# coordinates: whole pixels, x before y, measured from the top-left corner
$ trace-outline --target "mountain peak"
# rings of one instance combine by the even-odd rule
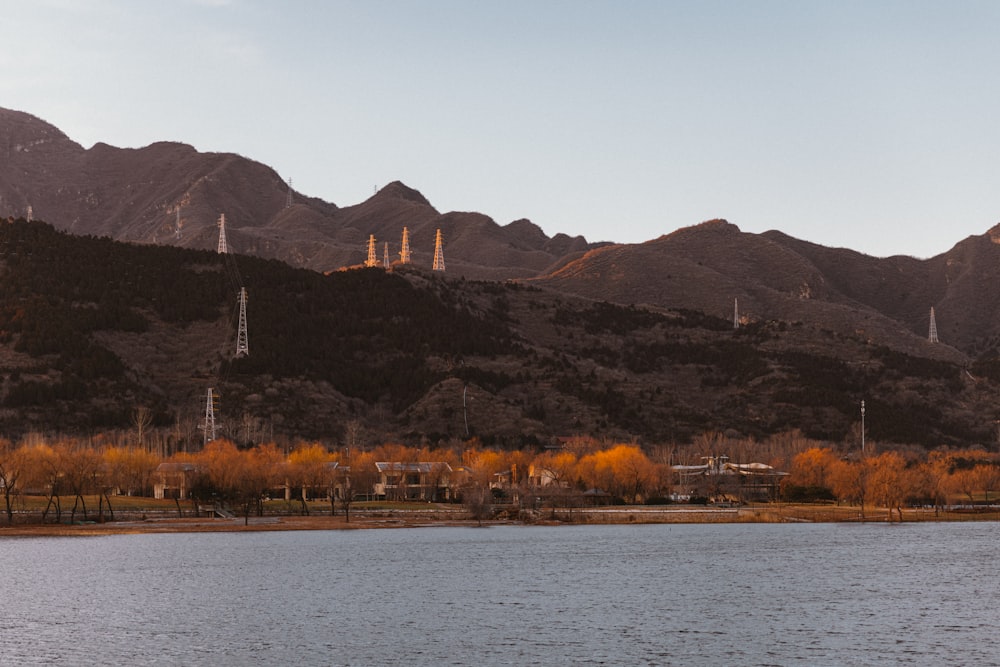
[[[544,233],[542,229],[527,219],[522,218],[505,225],[503,228],[510,232],[523,241],[528,243],[537,244],[543,243],[549,239]]]
[[[996,244],[1000,244],[1000,222],[988,230],[986,234],[992,243]]]
[[[54,126],[37,117],[27,113],[0,107],[0,142],[6,145],[8,153],[30,152],[36,147],[44,144],[61,143],[71,144],[77,148],[83,148],[70,140],[64,133]]]
[[[694,226],[697,229],[717,231],[721,231],[729,233],[736,232],[740,232],[740,228],[724,219],[711,219]]]
[[[399,199],[427,206],[431,206],[430,202],[417,190],[409,187],[397,180],[390,183],[379,189],[372,199]]]

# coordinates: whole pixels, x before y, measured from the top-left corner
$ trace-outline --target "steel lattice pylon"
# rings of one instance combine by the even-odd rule
[[[248,345],[246,314],[246,306],[247,296],[245,288],[241,288],[239,295],[239,319],[237,340],[235,356],[238,358],[248,356],[249,352]]]
[[[204,427],[204,444],[216,440],[216,430],[214,412],[214,397],[212,388],[208,387]]]
[[[376,240],[374,235],[370,235],[368,243],[367,259],[366,260],[364,266],[369,268],[377,266],[376,252],[375,247]]]
[[[432,270],[437,271],[445,271],[445,263],[443,253],[442,235],[440,229],[437,229],[436,236],[434,257]]]
[[[401,250],[399,254],[401,264],[409,264],[411,259],[410,254],[409,234],[408,229],[404,226],[402,234]]]
[[[227,241],[225,229],[225,215],[221,213],[218,224],[219,228],[219,236],[217,253],[224,254],[228,253]]]

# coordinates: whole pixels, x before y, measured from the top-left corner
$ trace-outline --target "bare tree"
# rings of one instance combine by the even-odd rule
[[[0,482],[3,486],[3,493],[7,518],[9,524],[13,522],[12,496],[20,490],[18,485],[23,469],[23,464],[20,452],[9,440],[3,438],[0,442]]]
[[[487,486],[483,486],[479,484],[474,484],[467,487],[463,491],[462,500],[471,517],[477,520],[478,525],[482,525],[484,519],[490,518],[493,512],[492,493],[491,489]]]
[[[146,431],[153,421],[153,412],[149,407],[140,405],[132,408],[131,420],[136,429],[137,437],[137,443],[141,448],[144,444],[144,438]]]

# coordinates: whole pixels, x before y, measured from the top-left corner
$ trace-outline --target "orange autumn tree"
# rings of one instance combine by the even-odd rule
[[[21,483],[24,478],[24,456],[21,448],[16,447],[12,442],[3,437],[0,441],[0,481],[8,524],[13,523],[13,497],[21,492]]]
[[[653,469],[653,465],[638,446],[620,444],[608,449],[592,453],[581,458],[578,468],[586,486],[608,492],[614,497],[621,498],[630,503],[640,502],[655,477]]]
[[[926,497],[932,501],[936,516],[946,503],[949,490],[948,485],[948,478],[952,464],[951,457],[947,452],[933,451],[928,453],[926,460],[918,465],[919,478],[921,482],[921,488]]]
[[[318,443],[306,444],[301,444],[289,455],[286,468],[287,484],[296,491],[295,495],[301,504],[301,512],[305,515],[309,514],[308,500],[310,494],[326,493],[331,490],[333,473],[332,458],[326,448]]]
[[[829,478],[832,491],[840,502],[856,503],[860,506],[862,520],[865,516],[864,511],[865,504],[868,499],[868,478],[870,474],[870,465],[867,458],[859,461],[849,460],[837,460],[830,469]]]
[[[208,443],[196,457],[196,463],[201,471],[198,482],[191,488],[194,499],[215,499],[239,508],[248,525],[250,511],[262,514],[262,499],[269,489],[282,483],[281,476],[282,453],[273,443],[259,445],[251,450],[241,451],[231,441],[220,439]]]
[[[159,457],[143,447],[132,447],[115,446],[106,448],[102,455],[105,472],[108,477],[107,486],[116,490],[120,493],[129,496],[146,494],[151,484],[151,478],[158,465],[161,461]]]
[[[905,499],[913,493],[913,477],[907,469],[907,463],[902,455],[894,451],[887,451],[866,461],[871,469],[867,477],[868,495],[873,504],[883,506],[888,509],[888,519],[892,521],[892,514],[894,507],[898,514],[899,521],[903,522],[902,506]]]
[[[567,487],[571,486],[575,479],[577,463],[577,457],[573,452],[565,450],[549,451],[538,454],[532,459],[530,472],[534,471],[537,477],[547,479],[539,485],[546,486]]]
[[[830,448],[813,447],[797,454],[793,458],[790,473],[783,486],[785,497],[794,500],[816,500],[832,498],[833,494],[831,488],[831,472],[839,459]]]
[[[350,522],[350,507],[356,496],[367,499],[372,496],[374,489],[379,477],[375,464],[378,459],[372,452],[361,451],[356,453],[352,452],[349,460],[342,460],[337,468],[338,474],[335,484],[340,486],[340,500],[344,513],[346,522]],[[331,488],[331,515],[335,510],[332,499],[335,495],[335,489]]]

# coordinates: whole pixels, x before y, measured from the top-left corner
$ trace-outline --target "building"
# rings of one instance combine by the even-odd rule
[[[194,464],[183,462],[165,462],[158,465],[152,476],[154,496],[157,499],[174,499],[183,500],[189,498],[190,489],[198,470]]]
[[[378,478],[374,490],[375,498],[382,500],[424,500],[430,502],[448,501],[453,499],[454,493],[452,482],[453,471],[450,465],[444,462],[375,462]]]
[[[700,465],[676,465],[670,466],[675,476],[675,490],[674,497],[678,499],[705,498],[712,501],[738,500],[743,501],[768,501],[778,499],[780,492],[780,481],[790,473],[775,470],[772,466],[761,463],[750,463],[742,464],[730,463],[728,456],[709,456],[702,459],[706,462]]]

